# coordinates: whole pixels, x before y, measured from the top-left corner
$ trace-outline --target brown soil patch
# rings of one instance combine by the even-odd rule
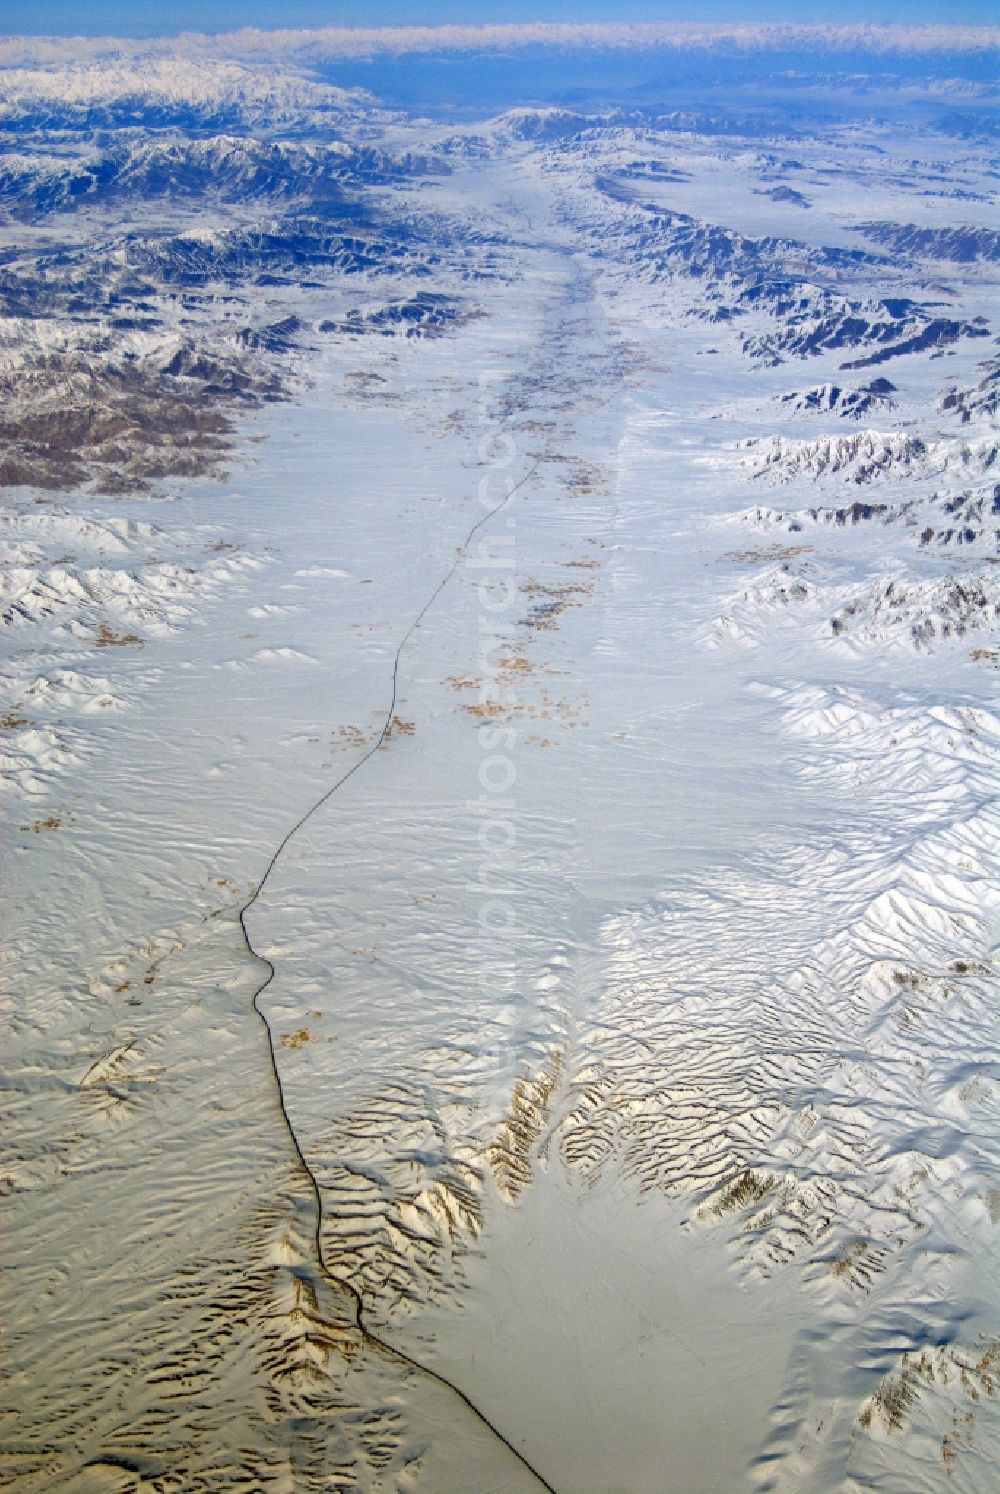
[[[57,815],[50,815],[35,820],[29,825],[22,825],[21,829],[35,834],[60,828],[63,823],[62,817]]]
[[[311,1035],[308,1029],[303,1027],[292,1033],[279,1035],[278,1042],[281,1047],[295,1051],[311,1040]]]
[[[101,624],[94,641],[96,647],[131,647],[140,648],[144,647],[144,642],[138,635],[131,633],[117,633],[106,624]]]
[[[727,552],[723,556],[723,560],[741,563],[758,563],[788,560],[804,554],[813,553],[814,547],[810,545],[784,545],[776,543]]]

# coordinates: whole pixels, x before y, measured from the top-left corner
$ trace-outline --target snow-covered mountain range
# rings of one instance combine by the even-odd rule
[[[12,38],[0,43],[0,794],[20,884],[9,961],[11,1255],[24,1288],[9,1314],[21,1405],[10,1414],[9,1473],[24,1490],[639,1489],[787,1489],[984,1490],[1000,1453],[1000,1289],[983,1266],[1000,1214],[994,1068],[1000,498],[997,178],[988,156],[996,38],[984,28],[729,28],[246,33],[140,44]],[[499,88],[513,57],[525,80],[493,109],[468,100],[478,78]],[[505,806],[482,818],[502,768]]]

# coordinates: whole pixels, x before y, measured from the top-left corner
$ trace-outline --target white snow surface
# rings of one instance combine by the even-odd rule
[[[981,1491],[1000,1465],[996,1012],[998,897],[997,571],[987,529],[997,442],[985,417],[958,435],[936,404],[943,386],[975,387],[987,349],[979,337],[888,363],[897,402],[872,432],[781,407],[777,394],[843,379],[839,349],[765,368],[743,356],[738,330],[705,315],[706,280],[673,261],[652,279],[602,249],[634,216],[594,183],[594,168],[665,148],[619,132],[551,142],[544,112],[533,129],[478,125],[499,147],[433,184],[398,187],[399,214],[471,221],[484,239],[437,269],[436,289],[473,296],[477,313],[434,339],[326,334],[298,354],[295,399],[248,417],[230,475],[141,498],[14,490],[2,533],[5,698],[0,760],[13,917],[4,958],[10,1343],[20,1412],[7,1439],[9,1475],[24,1490],[414,1489],[452,1494],[553,1487],[561,1491]],[[295,289],[252,288],[262,324],[297,307],[310,326],[411,292],[405,263]],[[936,135],[890,142],[877,126],[803,146],[807,159],[862,171],[874,142],[899,166],[946,149]],[[155,62],[145,72],[148,93],[190,99],[245,81],[214,62]],[[11,101],[126,95],[127,77],[8,74]],[[686,138],[672,156],[723,218],[708,160],[746,170],[746,143]],[[968,547],[919,541],[966,490],[985,497]],[[851,270],[850,295],[922,295],[927,270]],[[332,108],[255,73],[254,108]],[[901,509],[858,522],[801,517],[861,499]],[[821,209],[833,243],[849,215],[848,194]],[[433,153],[442,130],[416,124],[406,143]],[[959,278],[952,296],[970,311],[976,285]]]

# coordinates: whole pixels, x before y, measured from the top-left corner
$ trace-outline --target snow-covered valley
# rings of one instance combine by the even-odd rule
[[[8,1412],[3,1469],[24,1490],[727,1491],[987,1489],[1000,1457],[996,1035],[1000,741],[995,186],[980,139],[867,116],[785,137],[681,128],[669,116],[525,109],[471,122],[413,117],[294,72],[120,61],[88,70],[19,67],[1,112],[4,453],[2,778],[10,917],[4,965]]]

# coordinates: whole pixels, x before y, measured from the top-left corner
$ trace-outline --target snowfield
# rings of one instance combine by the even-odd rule
[[[399,109],[292,64],[124,53],[88,66],[51,62],[0,71],[0,385],[3,389],[0,776],[10,909],[4,980],[7,1391],[2,1468],[25,1491],[494,1490],[983,1492],[1000,1464],[1000,1276],[996,1014],[1000,815],[996,186],[977,121],[989,102],[972,79],[968,115],[925,115],[841,76],[835,118],[802,93],[785,132],[734,103],[515,108],[489,118]]]

